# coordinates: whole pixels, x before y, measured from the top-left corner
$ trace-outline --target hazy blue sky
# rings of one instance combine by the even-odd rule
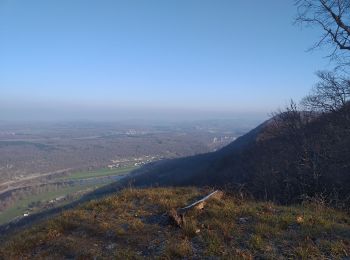
[[[298,99],[307,93],[316,80],[314,71],[330,66],[321,51],[305,52],[318,38],[318,32],[311,29],[302,29],[292,24],[296,11],[292,0],[158,0],[93,1],[89,0],[30,0],[0,0],[0,119],[19,118],[65,118],[70,119],[97,118],[116,119],[123,116],[130,117],[157,115],[201,116],[264,115],[286,104],[290,98]]]

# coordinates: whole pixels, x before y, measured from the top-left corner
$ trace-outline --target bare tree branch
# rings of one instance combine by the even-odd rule
[[[336,60],[343,65],[349,65],[350,43],[350,0],[296,0],[298,14],[294,22],[311,26],[316,26],[320,28],[324,31],[320,39],[311,49],[320,47],[322,44],[334,46],[335,48],[333,52],[329,56],[332,60]]]

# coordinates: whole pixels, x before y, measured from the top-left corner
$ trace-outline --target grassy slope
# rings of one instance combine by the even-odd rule
[[[259,203],[251,201],[243,201],[227,195],[220,201],[212,200],[202,212],[191,211],[186,217],[186,226],[181,229],[168,224],[163,213],[170,209],[183,206],[210,192],[193,188],[154,188],[150,189],[127,189],[118,194],[87,203],[76,209],[67,211],[54,218],[28,230],[16,234],[0,247],[0,258],[29,259],[36,258],[86,258],[101,257],[121,259],[155,258],[168,259],[192,257],[196,258],[225,257],[232,259],[251,259],[255,256],[267,258],[291,258],[336,259],[350,255],[350,216],[343,212],[313,204],[284,207],[268,203]]]

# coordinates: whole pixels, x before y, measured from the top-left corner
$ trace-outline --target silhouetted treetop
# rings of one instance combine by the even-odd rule
[[[338,110],[346,104],[350,99],[350,80],[346,76],[340,75],[335,72],[321,71],[317,73],[320,80],[312,90],[310,94],[303,99],[301,103],[308,110],[323,112],[334,112]]]

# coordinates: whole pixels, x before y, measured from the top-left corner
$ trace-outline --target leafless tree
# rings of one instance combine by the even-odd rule
[[[313,111],[322,112],[335,112],[337,111],[350,101],[350,82],[349,78],[340,75],[335,72],[323,71],[317,73],[320,80],[312,90],[310,94],[303,99],[301,103],[305,109]]]
[[[312,26],[316,26],[322,29],[323,33],[320,38],[313,47],[314,48],[318,47],[324,44],[329,45],[334,49],[330,54],[330,57],[339,61],[341,65],[350,65],[349,59],[350,49],[350,0],[295,0],[298,10],[298,14],[296,20],[297,23],[304,24]]]
[[[260,136],[259,140],[264,140],[269,139],[275,137],[285,136],[289,138],[294,138],[298,139],[300,133],[300,129],[304,127],[308,123],[312,120],[313,116],[313,112],[305,111],[300,111],[297,105],[292,99],[289,104],[283,109],[278,110],[271,114],[271,118],[267,127],[264,133],[264,135]]]

